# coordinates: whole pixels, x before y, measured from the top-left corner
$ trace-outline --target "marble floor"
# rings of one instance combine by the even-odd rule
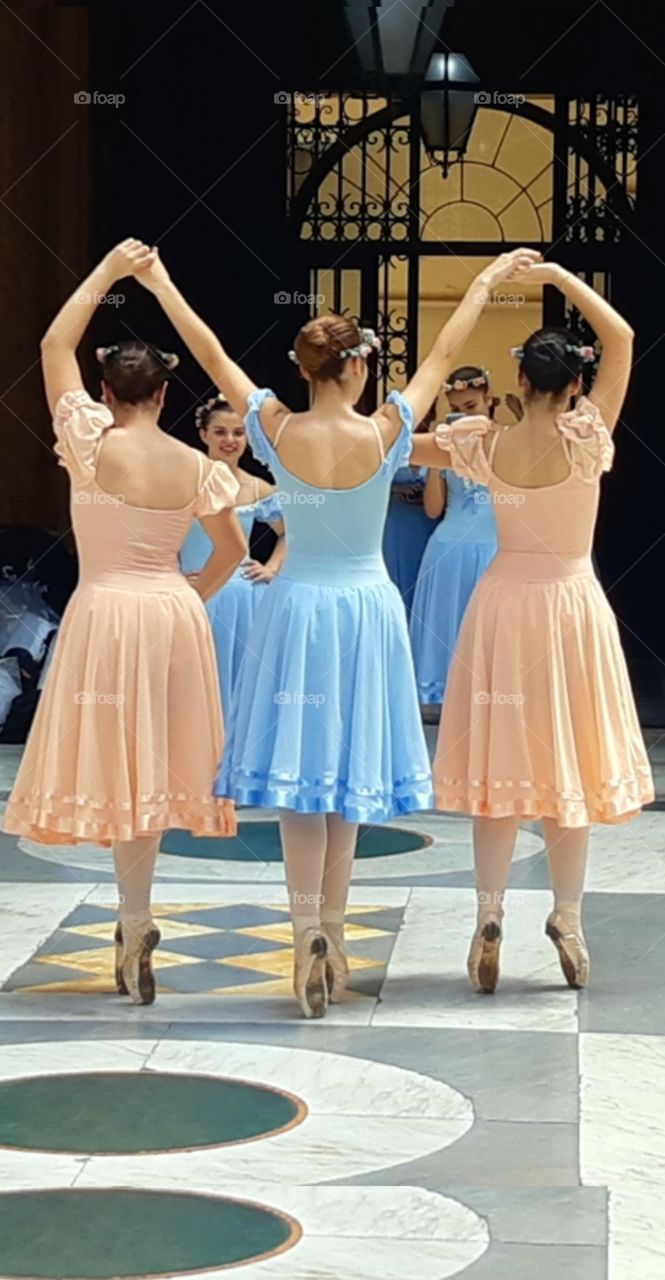
[[[111,938],[115,892],[108,854],[93,847],[50,849],[0,835],[0,1274],[54,1280],[188,1274],[307,1280],[445,1280],[661,1280],[665,1273],[665,924],[665,732],[647,732],[661,800],[631,825],[593,831],[584,923],[593,961],[592,985],[582,994],[567,989],[543,927],[550,901],[542,842],[536,823],[521,831],[508,896],[501,986],[493,998],[476,996],[467,985],[464,966],[473,917],[470,823],[433,813],[399,824],[431,837],[425,849],[357,862],[347,921],[354,957],[351,991],[323,1022],[304,1024],[289,994],[290,948],[282,867],[276,862],[225,862],[163,854],[154,896],[162,930],[156,1005],[138,1010],[113,992]],[[0,747],[0,795],[10,787],[21,749]],[[12,1221],[41,1224],[40,1238],[14,1247]]]

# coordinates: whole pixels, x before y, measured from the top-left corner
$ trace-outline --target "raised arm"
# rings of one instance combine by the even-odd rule
[[[137,278],[150,291],[154,294],[176,330],[194,357],[207,373],[213,383],[222,391],[234,410],[243,418],[247,411],[247,400],[250,393],[256,389],[256,385],[235,361],[228,355],[214,332],[196,313],[175,286],[159,256],[158,250],[154,249],[151,261]]]
[[[52,415],[59,399],[64,392],[79,390],[83,386],[76,350],[100,301],[117,280],[136,273],[149,259],[150,250],[138,240],[128,238],[107,254],[61,308],[41,340],[41,362],[47,400]]]
[[[534,264],[527,272],[526,281],[555,285],[579,311],[602,343],[602,352],[596,377],[588,398],[596,405],[609,431],[613,431],[618,421],[628,385],[632,363],[634,331],[616,310],[591,287],[557,263]]]
[[[442,328],[430,352],[405,388],[404,394],[412,409],[416,422],[421,420],[440,391],[442,385],[474,328],[489,297],[491,289],[501,282],[518,278],[541,258],[538,252],[522,248],[502,255],[484,269],[471,283],[460,305]],[[415,451],[412,459],[416,462]]]

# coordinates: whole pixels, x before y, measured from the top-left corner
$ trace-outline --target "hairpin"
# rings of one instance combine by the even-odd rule
[[[444,390],[447,394],[452,391],[461,391],[471,387],[476,387],[484,386],[489,384],[489,370],[483,370],[481,375],[473,378],[465,379],[455,379],[453,383],[448,382],[444,383]]]
[[[154,351],[158,358],[165,366],[168,370],[173,370],[179,365],[179,358],[177,354],[164,352],[157,348],[153,348]]]
[[[116,343],[106,347],[98,347],[95,351],[95,355],[98,362],[103,364],[109,357],[119,351],[119,347]]]

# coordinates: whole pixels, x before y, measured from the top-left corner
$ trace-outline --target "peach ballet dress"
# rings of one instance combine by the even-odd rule
[[[490,488],[498,529],[499,553],[476,586],[464,619],[449,674],[434,767],[437,808],[493,817],[552,818],[565,828],[627,820],[654,798],[651,773],[638,720],[615,617],[591,566],[591,547],[599,500],[600,475],[612,466],[614,448],[610,434],[592,402],[583,396],[574,410],[558,416],[557,423],[570,466],[569,476],[559,484],[531,489],[509,485],[495,475],[492,465],[496,435],[487,455],[483,441],[491,426],[486,418],[470,418],[436,428],[437,442],[450,454],[454,471]]]
[[[70,475],[72,523],[79,555],[79,582],[64,614],[48,676],[4,818],[4,830],[47,844],[113,843],[179,826],[200,835],[234,835],[236,826],[232,802],[213,798],[212,785],[224,744],[214,643],[204,604],[179,570],[176,557],[193,519],[233,505],[239,487],[224,463],[214,463],[206,476],[202,454],[198,494],[181,510],[136,508],[106,493],[95,483],[96,457],[104,432],[114,424],[110,410],[79,390],[62,395],[55,410],[56,453]]]

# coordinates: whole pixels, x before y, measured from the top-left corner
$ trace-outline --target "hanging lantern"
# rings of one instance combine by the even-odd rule
[[[461,54],[447,52],[432,54],[421,96],[421,125],[424,144],[429,155],[442,165],[444,178],[447,174],[451,155],[460,160],[466,152],[478,105],[478,90],[479,81],[468,60]]]

